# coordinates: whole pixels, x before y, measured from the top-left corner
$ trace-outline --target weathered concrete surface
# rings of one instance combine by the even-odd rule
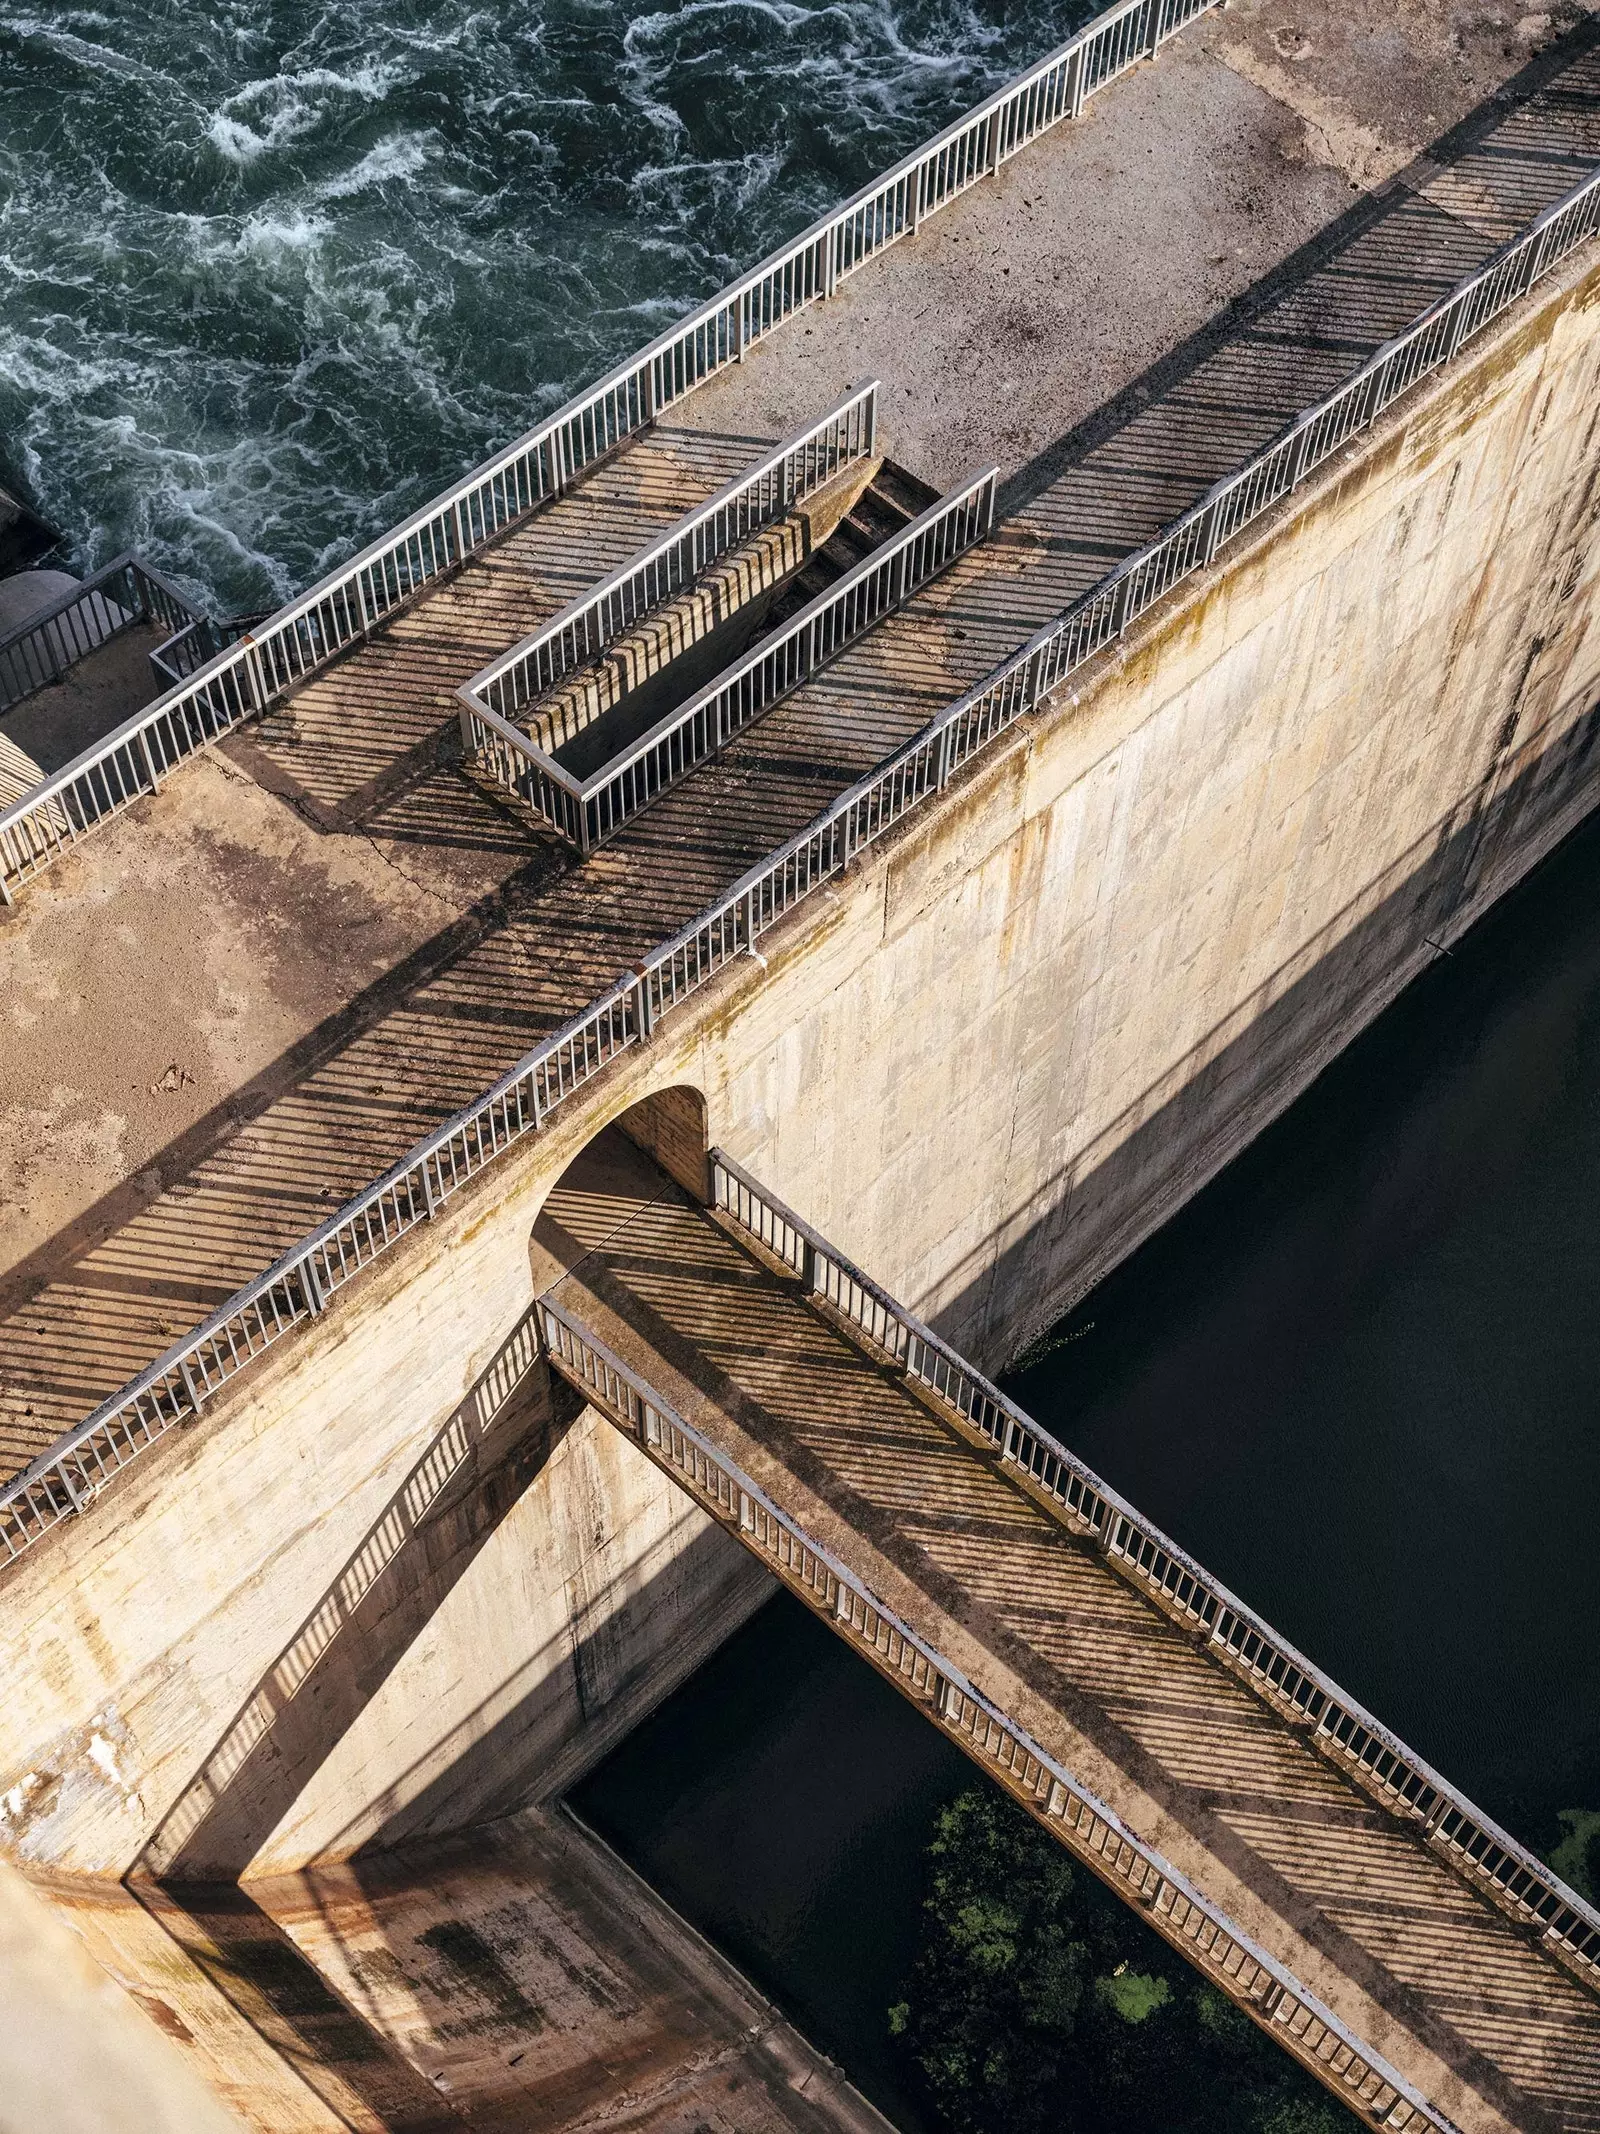
[[[503,1426],[499,1379],[532,1295],[526,1240],[547,1192],[591,1135],[638,1098],[674,1087],[704,1092],[711,1133],[989,1363],[1003,1358],[1253,1132],[1412,972],[1589,806],[1594,788],[1596,279],[1580,263],[1126,644],[767,945],[768,964],[731,971],[444,1213],[4,1579],[10,1638],[0,1664],[0,1796],[7,1846],[33,1861],[104,1875],[144,1859],[180,1875],[332,1858],[365,1841],[449,1828],[540,1793],[563,1755],[644,1706],[759,1595],[644,1469],[530,1407]],[[838,695],[769,722],[589,870],[564,870],[493,812],[473,814],[433,752],[430,690],[481,657],[471,602],[415,610],[375,651],[386,664],[353,765],[333,746],[334,678],[293,700],[283,722],[185,777],[40,883],[3,930],[13,1164],[56,1122],[83,1130],[84,1163],[14,1230],[4,1342],[14,1447],[46,1438],[495,1073],[842,783],[915,708],[928,676],[878,675],[886,712],[843,732]],[[1076,551],[1035,545],[1059,585],[1167,506],[1176,408],[1191,441],[1207,423],[1200,387],[1266,334],[1222,339],[1153,372],[1145,428],[1124,410],[1016,479],[1019,511],[1098,507]],[[1566,182],[1544,147],[1474,150],[1506,178],[1447,209],[1408,187],[1383,213],[1435,232],[1423,293],[1493,242],[1518,187]],[[161,1016],[206,1038],[208,1083],[167,1039]],[[738,801],[738,842],[706,849],[705,823]],[[952,680],[992,647],[940,639]],[[1075,345],[1046,338],[1069,409]],[[1333,166],[1307,164],[1307,233]],[[1310,306],[1292,347],[1313,349],[1326,314]],[[1133,157],[1105,213],[1141,195]],[[613,1525],[585,1525],[601,1493]]]
[[[0,2109],[0,2134],[198,2134],[240,2134],[240,2123],[86,1952],[82,1944],[14,1869],[0,1865]]]
[[[135,1464],[93,1511],[12,1567],[4,1586],[13,1637],[0,1676],[0,1795],[20,1787],[7,1841],[30,1860],[119,1872],[157,1838],[169,1863],[192,1840],[185,1798],[474,1392],[532,1301],[525,1241],[545,1195],[592,1133],[652,1090],[702,1090],[711,1134],[985,1361],[1004,1357],[1261,1125],[1345,1038],[1590,804],[1600,660],[1593,497],[1600,269],[1580,267],[1486,343],[1471,366],[1394,417],[1365,450],[1321,477],[1218,568],[1165,605],[1066,702],[1026,726],[767,944],[767,968],[742,962],[363,1278],[318,1325],[275,1349],[188,1429]],[[495,1731],[511,1645],[471,1664],[506,1558],[452,1553],[454,1637],[438,1661],[359,1674],[365,1719],[343,1709],[316,1765],[337,1754],[338,1798],[310,1791],[302,1823],[250,1811],[208,1866],[255,1857],[274,1834],[279,1864],[376,1835],[427,1786],[461,1813],[540,1777]],[[660,1545],[669,1524],[624,1474],[605,1484],[640,1535],[608,1558],[608,1572]],[[532,1664],[564,1619],[565,1594],[523,1624]],[[577,1493],[538,1514],[572,1535]],[[117,1783],[92,1753],[96,1733],[114,1749]],[[454,1651],[469,1663],[442,1703]]]
[[[10,2119],[0,2098],[0,2125],[23,2134],[136,2134],[213,2134],[242,2124],[265,2134],[440,2134],[463,2123],[527,2134],[618,2126],[661,2134],[886,2134],[886,2124],[792,2028],[597,1840],[563,1814],[528,1813],[454,1842],[237,1888],[187,1885],[178,1890],[51,1877],[29,1903],[29,1945],[55,1956],[66,1942],[102,2001],[137,2003],[110,2010],[150,2057],[177,2064],[175,2091],[205,2084],[238,2118],[212,2106],[210,2119],[138,2119],[134,2091],[125,2117],[69,2119],[70,2098],[45,2082],[33,2116]],[[11,2036],[0,2047],[7,2076],[27,2045]],[[42,1895],[73,1933],[40,1914]]]
[[[60,681],[29,696],[0,716],[0,808],[24,796],[45,776],[66,764],[157,695],[148,655],[168,633],[152,626],[136,623],[77,662]],[[29,575],[61,577],[66,574],[42,573]]]
[[[1484,100],[1529,89],[1529,63],[1587,9],[1443,0],[1231,0],[1086,109],[1083,119],[1007,165],[994,186],[972,191],[790,332],[758,347],[739,370],[712,380],[692,401],[693,420],[767,428],[795,401],[821,404],[866,374],[885,379],[883,423],[896,458],[941,488],[993,458],[1009,480],[1082,421],[1131,389],[1142,399],[1161,389],[1163,360],[1220,337],[1272,287],[1272,276],[1303,251],[1336,247],[1347,216],[1366,213],[1375,188],[1426,189],[1440,175],[1428,152],[1451,158],[1463,145],[1451,129],[1490,118]],[[1496,228],[1504,211],[1480,196],[1474,209]]]
[[[659,2134],[890,2134],[886,2123],[799,2034],[602,1845],[566,1817],[528,1813],[462,1841],[249,1886],[253,1897],[349,2005],[476,2124],[520,2129],[628,2127]]]
[[[448,648],[450,686],[438,699],[416,686],[421,613],[412,610],[380,638],[367,695],[329,701],[327,676],[183,771],[63,864],[64,895],[29,896],[0,921],[0,1292],[29,1288],[28,1260],[42,1245],[75,1253],[136,1218],[166,1188],[192,1183],[168,1236],[195,1234],[194,1170],[205,1155],[237,1133],[335,1054],[345,1055],[344,1089],[419,1134],[435,1108],[416,1076],[416,1043],[395,1029],[349,1078],[350,1045],[505,921],[507,896],[552,868],[521,826],[438,759],[454,717],[453,686],[750,464],[769,441],[660,426],[638,451],[604,467],[583,490],[581,551],[565,503],[533,518],[434,601],[425,625]],[[312,1221],[343,1193],[326,1172],[290,1190]],[[0,1439],[10,1378],[15,1421],[34,1403],[0,1359]],[[42,698],[26,700],[12,719],[49,717]]]

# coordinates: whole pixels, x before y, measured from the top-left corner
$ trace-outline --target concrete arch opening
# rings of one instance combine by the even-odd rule
[[[691,1083],[673,1084],[632,1104],[586,1141],[548,1188],[529,1236],[534,1298],[553,1287],[639,1204],[675,1187],[703,1206],[711,1200],[709,1114],[704,1094]]]

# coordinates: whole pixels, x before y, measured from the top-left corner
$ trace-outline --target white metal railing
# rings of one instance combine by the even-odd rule
[[[543,1342],[552,1363],[580,1392],[631,1434],[654,1461],[951,1734],[963,1748],[1147,1915],[1214,1982],[1253,2013],[1284,2047],[1378,2127],[1457,2134],[1454,2124],[1376,2051],[1353,2033],[1297,1979],[1013,1720],[781,1508],[755,1481],[674,1410],[573,1315],[546,1294],[538,1305]]]
[[[472,706],[486,708],[506,721],[569,674],[595,661],[604,647],[740,543],[823,487],[847,466],[874,455],[878,380],[873,380],[847,396],[814,423],[776,447],[543,626],[479,671],[458,693]]]
[[[157,622],[173,633],[187,630],[201,620],[175,587],[134,553],[126,551],[0,638],[0,714],[31,694],[59,680],[82,658],[138,622]]]
[[[943,750],[949,770],[1029,711],[1185,578],[1213,562],[1222,546],[1298,487],[1306,477],[1367,428],[1411,386],[1455,357],[1465,342],[1522,297],[1538,279],[1600,228],[1600,176],[1598,171],[1538,218],[1529,229],[1378,351],[1345,382],[1290,425],[1284,433],[1072,605],[935,721],[916,748]],[[895,776],[916,780],[910,751]]]
[[[792,317],[1020,151],[1220,0],[1121,0],[1071,39],[559,410],[385,535],[14,805],[0,811],[0,888],[8,892],[49,865],[65,846],[126,807],[180,762],[293,687],[535,506],[565,489],[578,474]]]
[[[940,499],[694,695],[582,780],[470,690],[459,691],[464,745],[469,759],[518,796],[577,850],[588,853],[731,740],[857,637],[988,534],[992,525],[997,469],[988,468]]]
[[[1455,1788],[958,1354],[721,1150],[711,1151],[714,1205],[799,1278],[805,1295],[822,1298],[845,1324],[970,1427],[1078,1533],[1089,1537],[1170,1614],[1207,1634],[1209,1646],[1281,1715],[1309,1725],[1313,1742],[1395,1813],[1419,1829],[1430,1844],[1593,1983],[1600,1983],[1600,1914]]]
[[[553,1109],[653,1031],[660,1018],[697,992],[900,819],[943,787],[953,769],[974,756],[1018,715],[1003,677],[1027,670],[1031,649],[956,704],[741,879],[720,899],[511,1068],[485,1095],[440,1126],[370,1188],[353,1199],[0,1489],[0,1556],[15,1558],[60,1521],[83,1509],[100,1486],[294,1325],[319,1312],[338,1289],[437,1209],[494,1158],[543,1123]],[[1545,272],[1595,230],[1598,173],[1551,210],[1411,330],[1424,331],[1436,313],[1454,313],[1448,352],[1504,309],[1529,283],[1517,261],[1532,245]]]

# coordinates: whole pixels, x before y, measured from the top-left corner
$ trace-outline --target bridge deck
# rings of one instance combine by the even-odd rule
[[[583,865],[504,817],[438,757],[452,690],[491,648],[526,629],[868,367],[882,369],[891,411],[936,356],[969,361],[963,317],[923,298],[911,335],[883,293],[932,256],[916,238],[733,375],[713,382],[664,425],[310,685],[228,754],[257,780],[249,836],[223,778],[198,765],[37,884],[0,941],[0,982],[16,1005],[0,1179],[10,1178],[0,1262],[0,1471],[17,1470],[699,909],[1058,607],[1466,270],[1600,154],[1600,72],[1592,37],[1566,49],[1548,82],[1482,112],[1412,182],[1361,202],[1302,255],[1272,268],[1242,310],[1165,357],[1130,330],[1121,381],[1145,375],[1089,423],[1010,470],[1009,517],[987,550],[959,566]],[[1050,187],[1097,191],[1106,231],[1148,183],[1106,179],[1107,120],[1050,136],[928,230],[957,266]],[[197,908],[212,931],[201,1004],[172,991],[163,1008],[186,1024],[248,1023],[263,995],[272,1010],[171,1095],[167,1139],[129,1134],[130,1101],[167,1066],[165,1040],[148,1032],[171,941],[194,931]],[[374,920],[354,892],[358,864],[363,897],[386,872],[405,911],[391,950],[339,958]],[[1325,171],[1289,193],[1305,223],[1259,240],[1249,199],[1235,202],[1236,235],[1274,250],[1315,228],[1330,206]],[[1036,355],[1064,424],[1090,411],[1066,335]],[[1117,90],[1131,126],[1172,120],[1173,81],[1156,66]],[[946,433],[906,450],[891,412],[883,443],[948,480]],[[168,878],[125,897],[150,850],[185,854]],[[1204,124],[1224,67],[1182,82]],[[281,848],[264,911],[251,839]],[[294,804],[268,826],[257,805],[263,785]],[[1434,108],[1447,114],[1458,88],[1441,81]],[[1299,944],[1264,945],[1274,966]],[[73,1160],[50,1161],[52,1133]],[[1283,923],[1316,930],[1309,910]]]
[[[535,1233],[537,1273],[559,1302],[934,1646],[1160,1851],[1464,2129],[1600,2129],[1600,2003],[1399,1823],[1370,1801],[1166,1617],[840,1332],[612,1129],[588,1149],[552,1195]]]

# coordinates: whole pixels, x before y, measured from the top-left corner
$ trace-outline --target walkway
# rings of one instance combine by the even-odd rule
[[[235,751],[235,759],[296,804],[294,833],[378,843],[373,810],[386,816],[383,857],[403,877],[423,872],[405,854],[473,845],[484,862],[473,893],[440,897],[440,927],[364,990],[351,986],[310,1035],[195,1117],[157,1169],[104,1165],[111,1184],[76,1217],[31,1240],[0,1274],[0,1471],[14,1472],[608,985],[917,728],[926,717],[1468,269],[1600,156],[1600,61],[1586,32],[1529,102],[1486,106],[1411,187],[1363,199],[1344,222],[1259,284],[1252,304],[1152,367],[1118,402],[1010,475],[1010,516],[992,539],[583,865],[501,816],[440,759],[435,745],[453,688],[478,663],[723,480],[780,429],[753,420],[781,348],[705,388],[664,425],[308,686]],[[241,990],[264,962],[257,928],[276,920],[273,953],[317,966],[348,925],[346,884],[331,864],[287,913],[246,913],[214,959]],[[92,1063],[69,1063],[108,1120],[126,1111],[130,1077],[115,1048],[130,964],[159,966],[171,932],[195,925],[180,888],[162,914],[167,935],[128,941],[89,978],[77,1006],[115,1062],[97,1088]],[[870,274],[805,328],[819,354],[788,380],[809,416],[827,404],[836,369],[861,363],[852,323],[873,298]],[[1091,138],[1063,131],[1017,159],[1003,185],[953,209],[940,242],[972,233]],[[136,851],[197,769],[83,849],[90,868]],[[54,1063],[24,1066],[8,1131],[34,1148]],[[60,870],[26,901],[16,927],[22,971],[37,913],[73,892]],[[1070,345],[1051,354],[1072,407]],[[194,840],[227,843],[227,827],[198,822]],[[882,441],[902,457],[891,420]]]
[[[779,1507],[1169,1861],[1462,2129],[1600,2130],[1600,2003],[1399,1821],[1381,1809],[1131,1585],[853,1342],[611,1128],[574,1164],[549,1201],[534,1235],[540,1274],[555,1302],[757,1483]]]

